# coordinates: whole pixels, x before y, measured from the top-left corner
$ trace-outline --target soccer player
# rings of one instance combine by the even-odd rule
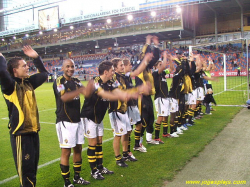
[[[102,61],[98,67],[99,75],[100,76],[94,77],[95,91],[90,98],[86,98],[83,106],[81,112],[81,116],[85,129],[85,135],[88,139],[88,149],[87,151],[88,159],[91,169],[91,176],[95,179],[100,180],[104,179],[103,174],[113,174],[114,172],[109,170],[103,166],[103,152],[102,148],[103,126],[103,120],[109,105],[109,101],[114,101],[119,100],[124,101],[129,98],[129,95],[125,92],[122,91],[116,87],[114,87],[113,82],[109,81],[113,78],[114,72],[113,64],[109,61]]]
[[[23,58],[19,57],[10,58],[6,67],[6,61],[3,55],[0,52],[0,73],[1,89],[9,111],[9,121],[10,137],[13,155],[20,182],[20,186],[27,187],[32,187],[36,186],[36,177],[39,158],[39,134],[40,128],[38,110],[34,90],[41,85],[47,80],[48,73],[43,64],[41,57],[29,46],[24,46],[23,49],[24,54],[33,59],[33,62],[39,72],[31,76],[28,75],[29,67]]]
[[[204,88],[205,86],[205,94],[206,92],[204,99],[204,103],[206,107],[206,114],[210,114],[211,116],[210,110],[212,110],[212,107],[210,107],[210,102],[214,103],[216,106],[216,103],[213,97],[212,80],[218,80],[215,78],[211,77],[211,75],[210,71],[213,71],[215,68],[215,66],[211,57],[208,58],[209,64],[205,70],[205,72],[204,70],[205,76],[203,76],[204,80],[203,79],[203,83],[205,83]],[[205,61],[204,63],[206,63]]]
[[[190,125],[194,125],[194,121],[193,123],[192,119],[194,116],[195,111],[196,107],[197,99],[197,88],[195,82],[196,84],[195,76],[195,72],[200,70],[196,64],[194,60],[194,57],[192,53],[190,53],[189,57],[189,70],[188,74],[191,80],[191,88],[192,92],[187,93],[187,98],[188,98],[186,103],[187,105],[187,118],[188,122],[186,122]],[[199,56],[196,56],[198,62],[198,60]]]
[[[165,143],[160,139],[159,135],[160,133],[161,123],[163,123],[163,130],[164,128],[163,136],[166,137],[169,135],[167,131],[168,131],[167,125],[168,121],[168,117],[170,113],[169,110],[169,105],[168,90],[168,86],[166,80],[166,75],[173,71],[174,68],[172,60],[170,54],[168,57],[166,51],[164,51],[163,54],[163,61],[158,60],[154,66],[155,69],[152,75],[153,75],[155,88],[156,91],[154,100],[156,112],[157,112],[157,119],[155,123],[155,138],[154,140],[159,142],[161,144]],[[169,58],[170,59],[169,63],[169,67],[170,68],[166,69],[167,62],[167,58]]]
[[[134,99],[132,99],[128,101],[128,108],[127,113],[130,121],[131,127],[132,129],[134,124],[135,126],[135,131],[134,129],[135,138],[135,144],[133,150],[143,152],[147,152],[146,148],[143,146],[141,145],[140,147],[140,137],[141,133],[142,125],[141,119],[138,107],[137,106],[137,101]],[[123,60],[124,66],[125,79],[125,83],[127,88],[133,88],[132,77],[138,76],[147,66],[149,61],[152,59],[152,55],[151,53],[147,53],[145,56],[144,61],[140,63],[140,64],[133,72],[132,69],[132,65],[130,61],[131,60],[125,59]],[[132,153],[130,151],[130,135],[131,133],[129,131],[129,136],[128,151],[130,156],[133,157],[134,157]]]
[[[204,98],[204,90],[203,79],[204,73],[203,68],[205,69],[207,67],[202,67],[204,66],[204,64],[200,55],[194,55],[195,58],[196,56],[196,60],[195,62],[196,66],[196,70],[194,74],[194,81],[196,89],[196,93],[197,97],[196,100],[197,100],[195,112],[195,117],[196,115],[199,119],[200,118],[202,117],[201,108],[201,104]]]
[[[136,86],[142,85],[143,84],[147,81],[151,82],[152,88],[150,92],[150,95],[143,95],[142,98],[138,98],[138,107],[141,115],[142,123],[143,126],[141,132],[141,140],[140,140],[142,143],[142,138],[144,134],[145,128],[146,130],[146,142],[150,144],[159,144],[159,142],[158,142],[153,139],[152,138],[152,134],[154,130],[153,126],[154,122],[154,115],[153,104],[151,96],[155,94],[155,90],[153,77],[151,72],[151,68],[152,70],[154,64],[158,61],[159,57],[159,47],[158,49],[159,42],[158,38],[155,36],[148,35],[146,38],[146,43],[143,47],[141,55],[141,60],[144,58],[145,54],[151,52],[151,48],[150,47],[151,41],[154,43],[153,56],[152,60],[149,63],[144,71],[137,76],[135,78]]]
[[[80,99],[79,95],[82,94],[86,97],[90,96],[94,88],[93,82],[89,82],[86,89],[77,78],[72,77],[74,73],[75,68],[74,61],[70,59],[65,59],[62,66],[63,75],[58,77],[54,82],[53,87],[54,92],[56,100],[56,107],[57,105],[56,114],[56,126],[57,134],[61,150],[61,159],[60,163],[61,173],[64,180],[64,187],[72,187],[74,186],[69,179],[70,175],[69,163],[69,159],[71,152],[71,148],[73,148],[73,163],[74,175],[73,182],[76,184],[89,184],[89,182],[80,177],[81,168],[82,160],[81,155],[82,149],[82,145],[84,142],[84,132],[83,125],[80,119]]]
[[[131,157],[128,153],[128,146],[129,136],[128,132],[132,130],[131,127],[127,113],[127,102],[123,102],[119,100],[118,101],[110,103],[109,114],[111,125],[114,132],[114,136],[113,146],[117,165],[123,167],[127,167],[128,165],[123,161],[136,161],[136,159]],[[122,90],[125,90],[131,93],[139,93],[148,94],[148,90],[149,88],[147,84],[134,88],[127,89],[125,81],[124,69],[124,65],[121,59],[117,58],[114,59],[112,59],[112,61],[115,71],[115,73],[113,77],[113,84],[118,86],[117,87]],[[120,141],[122,142],[123,152],[123,158],[120,154]]]
[[[179,102],[181,91],[183,90],[184,84],[184,68],[185,70],[184,63],[179,59],[181,58],[175,58],[174,62],[178,65],[177,66],[175,72],[174,71],[172,82],[169,93],[170,103],[170,133],[171,137],[178,137],[180,136],[176,133],[177,129],[178,120],[176,117],[179,111]],[[184,103],[181,104],[184,105]]]

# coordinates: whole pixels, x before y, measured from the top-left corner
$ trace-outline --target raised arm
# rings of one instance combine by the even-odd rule
[[[202,63],[200,55],[199,54],[192,57],[196,57],[196,62],[195,60],[196,65],[196,69],[195,73],[197,73],[201,71],[202,69],[203,64]]]
[[[24,46],[23,49],[24,54],[29,57],[34,59],[33,62],[38,71],[38,73],[33,75],[29,77],[29,80],[33,87],[35,89],[45,82],[47,80],[48,74],[48,73],[44,66],[43,62],[41,58],[34,49],[31,48],[31,46]]]
[[[149,62],[153,58],[153,54],[152,53],[149,53],[145,54],[145,55],[142,61],[138,67],[132,72],[130,74],[131,77],[134,77],[139,75],[147,66]]]
[[[169,53],[167,57],[168,57],[169,64],[169,68],[168,68],[171,73],[174,69],[174,66],[172,58],[172,55],[170,54]]]
[[[152,59],[149,63],[148,67],[149,69],[153,68],[153,67],[155,64],[159,59],[160,55],[160,51],[158,47],[159,46],[159,42],[158,37],[154,36],[153,35],[152,40],[154,44],[153,57]]]
[[[167,53],[165,50],[163,53],[163,61],[161,66],[159,67],[158,72],[160,75],[163,71],[164,70],[166,69],[167,59]]]
[[[1,52],[0,54],[0,74],[1,88],[3,93],[7,95],[11,95],[13,93],[15,84],[12,78],[7,70],[7,67],[6,60],[2,54]]]
[[[215,68],[215,66],[211,57],[208,58],[209,64],[207,68],[207,71],[213,71]]]
[[[193,75],[197,70],[196,63],[194,62],[194,58],[192,53],[190,53],[189,58],[190,56],[189,61],[190,71],[190,75]]]

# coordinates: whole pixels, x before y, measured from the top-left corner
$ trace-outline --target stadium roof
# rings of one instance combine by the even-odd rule
[[[213,16],[216,11],[217,16],[230,14],[236,12],[240,13],[242,7],[243,13],[249,12],[248,13],[250,16],[250,0],[226,0],[216,1],[210,2],[207,0],[202,0],[198,6],[198,12],[199,18],[209,16]],[[162,41],[171,40],[169,41],[180,40],[180,30],[176,30],[174,31],[165,31],[159,32],[149,33],[134,35],[126,35],[117,37],[117,41],[119,46],[123,46],[140,43],[144,43],[146,35],[151,34],[158,36],[159,40]],[[71,41],[67,43],[60,45],[60,44],[55,46],[55,44],[47,45],[46,48],[44,46],[35,48],[39,54],[45,54],[45,49],[47,53],[54,53],[58,54],[62,50],[63,53],[71,51],[78,51],[82,49],[87,49],[92,50],[95,48],[96,42],[95,40],[86,41],[82,41]],[[115,36],[112,38],[106,38],[98,39],[98,43],[101,48],[113,47],[115,42]],[[193,38],[193,32],[185,29],[186,30],[181,31],[181,36],[182,40],[185,39],[189,39]],[[16,50],[12,55],[22,55],[22,52],[20,50]],[[208,2],[210,3],[201,3],[203,2]]]

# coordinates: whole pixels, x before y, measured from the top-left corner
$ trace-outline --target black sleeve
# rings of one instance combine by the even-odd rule
[[[7,66],[5,58],[2,56],[0,56],[0,74],[1,88],[3,93],[7,95],[11,95],[12,94],[14,90],[15,82],[12,78],[7,70]]]
[[[140,55],[140,61],[142,61],[146,53],[150,53],[151,51],[150,45],[146,44],[145,44],[142,49],[142,51]]]
[[[194,74],[196,70],[196,65],[194,61],[191,61],[191,65],[190,72],[191,75],[195,75]]]
[[[33,62],[38,71],[39,72],[29,77],[28,79],[32,85],[34,89],[35,89],[45,82],[46,81],[48,77],[48,73],[44,66],[43,62],[40,56],[38,58],[34,59],[34,61]]]
[[[191,69],[189,65],[189,64],[188,60],[185,60],[184,64],[185,62],[185,69],[186,67],[185,72],[186,74],[191,75],[191,70],[190,72]]]

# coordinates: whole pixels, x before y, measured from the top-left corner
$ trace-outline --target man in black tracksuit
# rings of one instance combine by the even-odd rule
[[[33,50],[30,46],[24,46],[23,51],[29,57],[34,59],[33,62],[39,73],[29,76],[28,71],[29,68],[26,62],[21,57],[15,57],[10,60],[6,67],[6,60],[0,52],[0,79],[2,84],[1,89],[7,105],[9,113],[9,121],[8,126],[10,130],[10,136],[12,149],[16,167],[20,180],[20,186],[25,187],[32,187],[36,186],[36,176],[39,157],[39,137],[38,133],[40,129],[38,110],[34,90],[41,85],[47,80],[48,73],[43,64],[41,57],[38,56],[37,52]]]

